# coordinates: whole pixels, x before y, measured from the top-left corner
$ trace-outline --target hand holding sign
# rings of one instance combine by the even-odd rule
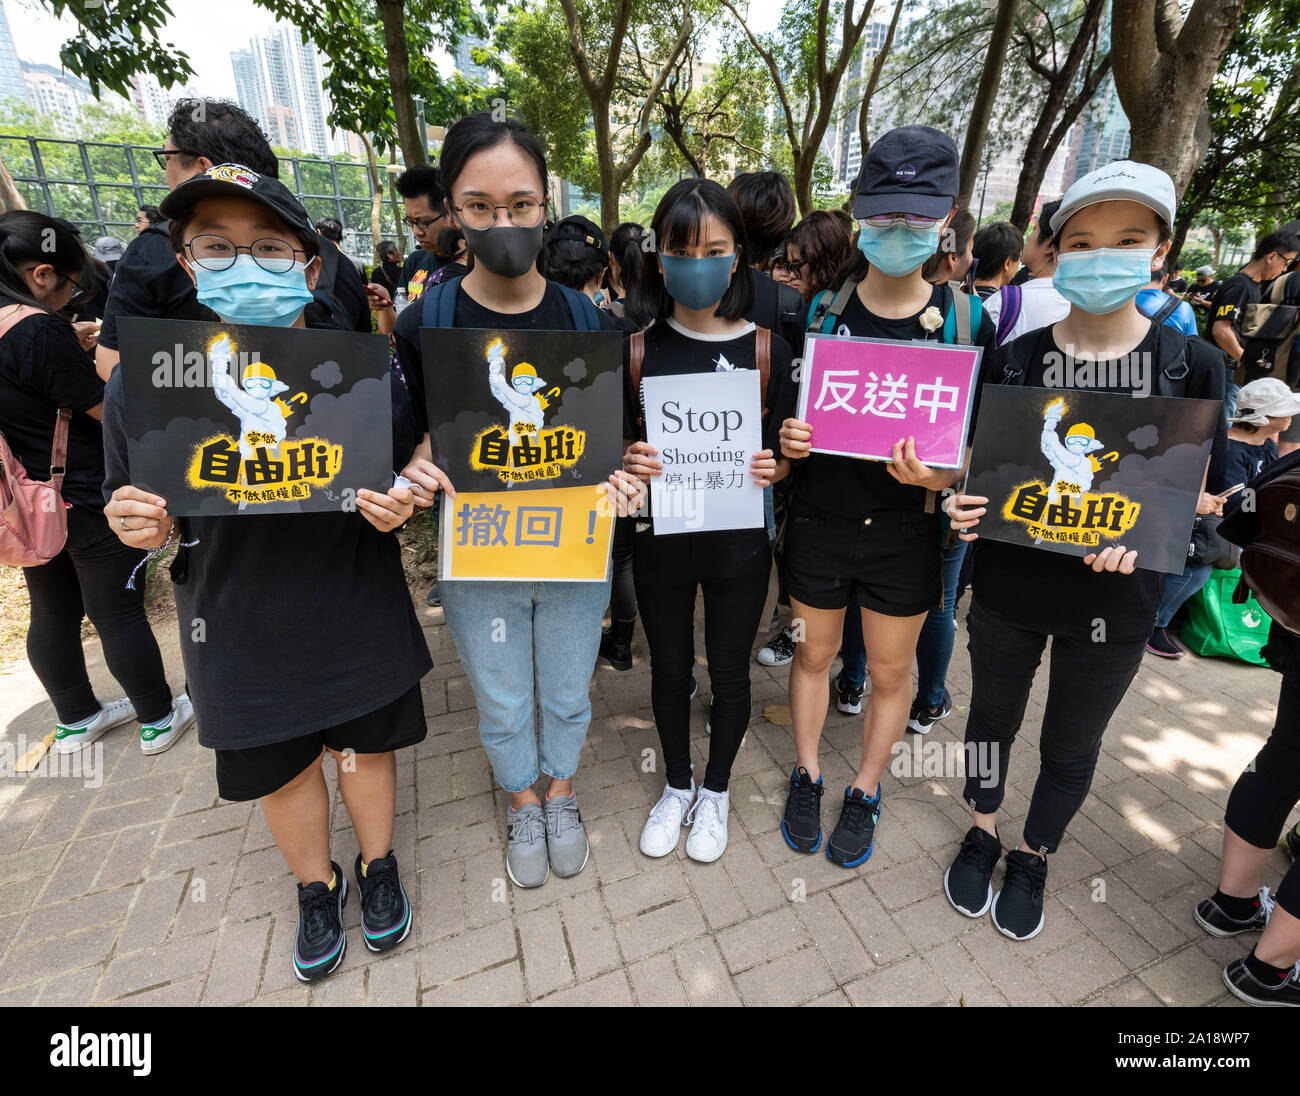
[[[891,477],[902,484],[922,487],[928,490],[939,491],[952,485],[962,474],[960,469],[956,470],[931,467],[921,462],[917,455],[914,436],[905,440],[900,438],[894,445],[888,470]]]
[[[782,454],[789,459],[799,459],[807,457],[811,451],[811,426],[806,422],[790,417],[783,422],[780,432],[780,441]]]

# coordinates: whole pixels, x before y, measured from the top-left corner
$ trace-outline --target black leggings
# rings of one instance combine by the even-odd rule
[[[1235,782],[1227,804],[1224,821],[1243,840],[1258,848],[1271,848],[1277,843],[1288,815],[1300,798],[1300,676],[1283,676],[1279,698],[1276,723],[1265,743],[1251,764]]]
[[[33,669],[51,699],[61,724],[74,724],[95,715],[100,709],[89,680],[81,640],[81,621],[87,615],[100,637],[108,670],[125,690],[141,722],[150,723],[165,718],[172,702],[160,652],[144,611],[144,568],[136,577],[136,590],[125,589],[130,573],[145,553],[122,544],[110,529],[102,512],[75,507],[68,510],[68,539],[63,551],[46,565],[23,569],[31,602],[31,619],[27,637],[27,653]]]
[[[1048,690],[1039,740],[1040,769],[1023,829],[1024,840],[1031,849],[1054,853],[1068,825],[1089,792],[1103,735],[1111,718],[1135,676],[1143,657],[1144,641],[1097,643],[1053,635]],[[1022,722],[1029,693],[1048,638],[1045,632],[1028,629],[980,607],[977,595],[967,619],[973,690],[965,734],[967,777],[963,794],[968,804],[979,813],[993,813],[1002,803],[1011,747]]]
[[[636,534],[634,568],[637,598],[651,656],[651,700],[663,751],[667,783],[678,789],[690,788],[690,683],[694,661],[693,620],[697,586],[704,591],[705,641],[712,695],[710,748],[703,787],[713,792],[724,792],[750,718],[750,656],[767,592],[771,554],[765,529],[657,536],[647,528]]]
[[[612,543],[612,580],[610,604],[611,620],[632,621],[637,617],[637,605],[632,566],[636,517],[616,517]]]

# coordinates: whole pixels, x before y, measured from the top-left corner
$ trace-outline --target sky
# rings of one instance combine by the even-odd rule
[[[250,38],[275,25],[275,17],[248,0],[222,0],[215,8],[210,0],[171,0],[173,15],[162,38],[187,54],[197,75],[190,84],[205,96],[234,98],[235,88],[229,52],[246,47]],[[3,0],[18,57],[28,62],[49,64],[59,67],[59,47],[75,30],[75,20],[67,12],[60,22],[37,0]],[[773,28],[779,16],[783,0],[750,0],[749,6],[753,29],[761,32]],[[450,57],[437,56],[440,70],[450,72]]]

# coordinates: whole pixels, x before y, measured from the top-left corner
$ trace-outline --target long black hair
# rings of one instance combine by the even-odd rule
[[[692,178],[682,180],[669,189],[657,206],[651,225],[655,248],[666,252],[678,247],[693,247],[699,239],[705,217],[715,215],[732,233],[739,258],[727,289],[717,306],[715,314],[725,319],[740,319],[752,311],[754,299],[754,276],[749,264],[747,236],[740,209],[728,191],[714,180]],[[674,302],[666,289],[655,250],[642,250],[640,257],[640,277],[628,286],[627,314],[640,324],[667,318],[673,312]]]
[[[508,116],[499,121],[495,119],[493,113],[485,111],[467,115],[459,119],[447,130],[439,159],[441,182],[446,191],[446,200],[450,205],[452,189],[468,160],[474,154],[507,142],[515,144],[533,161],[537,169],[544,200],[548,189],[546,161],[543,147],[535,135],[522,122]]]
[[[620,223],[610,235],[609,244],[610,258],[618,263],[622,296],[625,300],[631,294],[631,286],[640,282],[641,274],[643,243],[647,239],[645,229],[638,223],[629,221]],[[611,269],[605,278],[606,286],[613,293]]]
[[[93,264],[78,235],[62,222],[35,211],[13,210],[0,215],[0,294],[15,302],[39,308],[54,315],[49,306],[33,296],[21,272],[21,268],[30,264],[50,264],[62,278],[75,281],[88,297],[94,292],[95,277]]]

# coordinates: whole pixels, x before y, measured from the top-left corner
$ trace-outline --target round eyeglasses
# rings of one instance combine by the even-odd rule
[[[532,197],[517,197],[506,205],[496,205],[483,199],[469,199],[461,206],[452,207],[465,227],[473,229],[484,229],[492,227],[497,222],[497,210],[504,210],[508,220],[514,227],[531,228],[540,223],[544,216],[545,206]]]
[[[897,223],[903,223],[909,228],[920,231],[932,229],[940,223],[941,219],[904,213],[874,215],[861,218],[861,223],[877,229],[888,228]]]
[[[248,253],[259,267],[271,273],[284,273],[292,269],[299,255],[307,256],[306,252],[279,238],[263,238],[255,240],[249,246],[237,246],[224,237],[213,234],[202,234],[195,237],[185,245],[193,263],[201,268],[212,271],[223,271],[233,266],[240,251]]]

